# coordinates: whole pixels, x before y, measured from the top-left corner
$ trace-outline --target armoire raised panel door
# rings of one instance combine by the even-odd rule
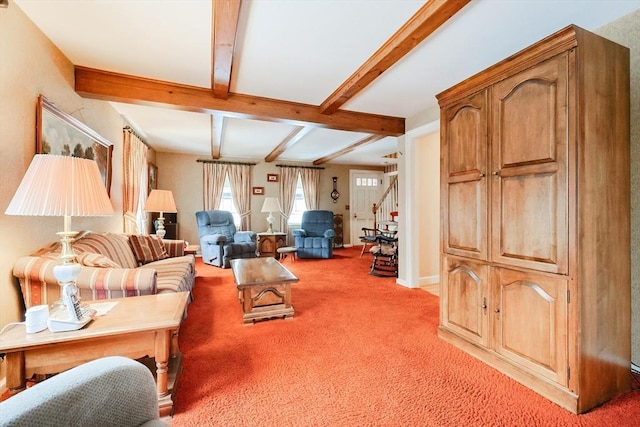
[[[568,386],[567,357],[567,341],[568,329],[567,306],[567,281],[557,278],[543,275],[500,268],[491,270],[494,295],[492,308],[494,339],[493,348],[499,353],[515,363],[526,366],[530,370],[561,385]]]
[[[491,185],[492,223],[491,261],[557,273],[567,273],[568,267],[567,159],[568,141],[568,69],[569,53],[564,53],[504,80],[491,87],[492,122],[491,153],[492,181]]]
[[[487,346],[489,333],[488,320],[488,267],[485,263],[477,262],[455,257],[444,257],[443,262],[443,269],[447,274],[442,275],[443,279],[442,290],[440,294],[441,302],[441,314],[442,324],[455,331],[472,342]]]
[[[630,357],[631,353],[630,108],[629,49],[580,28],[571,25],[437,95],[441,111],[441,245],[439,337],[468,353],[574,413],[584,413],[631,388]]]
[[[488,159],[487,146],[487,128],[486,91],[468,97],[443,111],[442,141],[446,141],[442,151],[442,183],[448,187],[443,193],[447,196],[441,202],[446,208],[442,210],[448,216],[444,219],[444,244],[446,253],[487,260],[487,185],[486,172]]]

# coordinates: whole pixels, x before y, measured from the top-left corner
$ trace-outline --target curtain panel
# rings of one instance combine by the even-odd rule
[[[296,188],[299,171],[297,168],[285,168],[287,167],[281,169],[280,192],[280,198],[283,215],[280,221],[281,231],[288,234],[289,229],[288,220],[293,210],[294,205]]]
[[[320,169],[315,169],[304,168],[299,170],[305,201],[305,203],[308,210],[318,210],[320,202],[319,186],[320,184]]]
[[[251,194],[252,172],[252,166],[248,165],[230,164],[228,167],[228,172],[233,202],[240,215],[241,219],[239,230],[251,230]]]
[[[142,140],[129,129],[123,129],[123,170],[124,180],[123,203],[123,223],[124,233],[131,234],[139,234],[147,232],[149,219],[144,210],[144,206],[148,196],[147,192],[148,182],[148,169],[147,165],[148,149]]]
[[[203,210],[215,210],[219,208],[222,198],[225,180],[227,175],[228,165],[220,163],[203,163]]]

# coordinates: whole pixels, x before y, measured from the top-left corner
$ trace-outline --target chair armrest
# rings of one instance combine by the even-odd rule
[[[234,242],[240,243],[241,242],[256,242],[257,238],[257,233],[253,231],[238,231],[234,236]]]
[[[324,238],[334,238],[335,236],[336,235],[334,230],[333,229],[329,229],[324,232]]]
[[[0,403],[0,425],[38,425],[42,426],[83,425],[141,425],[154,419],[159,425],[163,425],[158,418],[158,406],[155,382],[148,368],[140,363],[127,358],[117,356],[98,359],[68,370],[39,383]]]
[[[305,230],[303,229],[294,229],[292,232],[293,236],[296,237],[306,237],[307,234]]]
[[[205,235],[200,237],[200,240],[201,244],[206,243],[210,244],[219,245],[224,244],[227,240],[226,236],[219,234],[213,234],[209,235]]]
[[[185,240],[177,240],[163,239],[163,242],[168,253],[169,257],[179,257],[184,255],[185,244]]]

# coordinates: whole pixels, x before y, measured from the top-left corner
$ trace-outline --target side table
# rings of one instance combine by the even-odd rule
[[[286,246],[286,233],[282,232],[274,232],[272,233],[264,232],[262,233],[257,233],[258,239],[258,249],[259,257],[268,257],[279,258],[279,255],[277,251],[280,248]]]
[[[200,250],[200,245],[189,245],[185,248],[184,253],[185,255],[189,255],[190,254],[195,256]]]

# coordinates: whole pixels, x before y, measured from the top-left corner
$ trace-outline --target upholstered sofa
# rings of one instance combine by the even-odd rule
[[[229,268],[231,259],[244,258],[255,258],[257,247],[257,233],[252,231],[237,231],[234,221],[232,213],[228,211],[218,210],[196,211],[196,218],[203,262],[212,265],[224,268]]]
[[[335,235],[334,226],[333,212],[326,210],[308,210],[302,214],[301,229],[295,229],[292,233],[294,237],[298,258],[318,258],[327,259],[332,258],[333,252],[333,243]]]
[[[193,255],[184,255],[184,240],[161,240],[154,236],[134,236],[122,234],[85,232],[80,235],[73,244],[73,249],[82,267],[76,283],[82,300],[86,301],[173,292],[191,291],[195,282],[195,260]],[[60,298],[60,287],[53,273],[54,266],[61,264],[60,253],[60,243],[56,242],[39,250],[35,254],[17,259],[12,272],[19,280],[26,307],[44,304],[52,304]]]

